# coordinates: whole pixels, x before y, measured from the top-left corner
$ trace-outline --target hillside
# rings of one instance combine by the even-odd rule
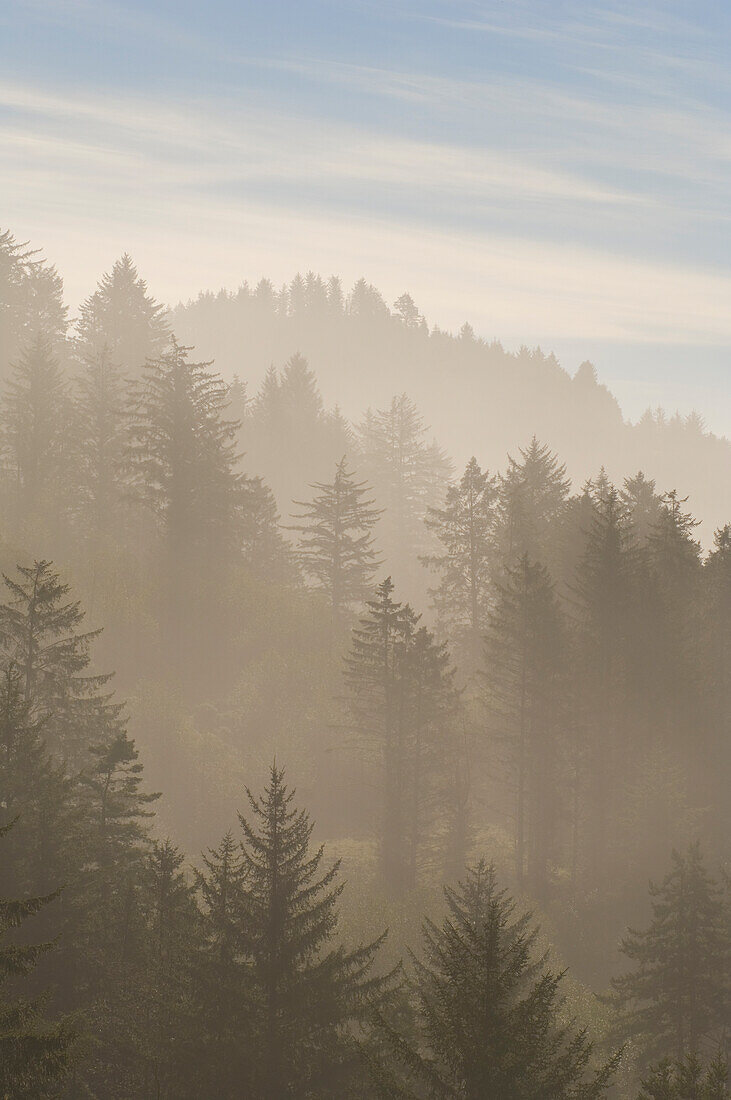
[[[429,326],[407,294],[390,310],[377,290],[361,280],[346,297],[338,280],[307,274],[278,291],[265,279],[252,289],[245,285],[236,292],[207,293],[172,310],[172,326],[181,342],[194,345],[198,356],[214,360],[224,377],[240,376],[251,399],[270,365],[280,366],[296,351],[305,356],[316,375],[327,407],[338,406],[347,419],[358,421],[368,407],[385,407],[395,393],[405,391],[416,402],[439,442],[461,466],[473,452],[490,469],[503,467],[506,454],[536,435],[561,456],[577,486],[604,466],[616,482],[642,468],[663,489],[676,488],[705,519],[701,533],[705,542],[731,512],[731,443],[706,431],[700,414],[685,418],[649,410],[637,424],[627,423],[613,394],[600,382],[601,372],[586,362],[572,377],[549,352],[524,347],[512,354],[497,342],[485,342],[466,323],[457,336]],[[303,485],[318,473],[303,468]]]

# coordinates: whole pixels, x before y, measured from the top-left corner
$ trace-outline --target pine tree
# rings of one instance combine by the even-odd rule
[[[478,658],[487,624],[495,564],[495,507],[496,495],[495,478],[482,472],[474,456],[469,462],[459,483],[448,488],[444,508],[428,508],[425,523],[440,544],[440,553],[426,556],[421,560],[441,576],[439,587],[430,591],[439,620],[464,647],[469,662],[473,668]]]
[[[699,846],[695,842],[684,857],[674,851],[672,869],[659,886],[650,884],[653,917],[645,931],[629,930],[622,944],[622,952],[636,967],[612,982],[615,1002],[621,1013],[619,1027],[628,1034],[637,1035],[650,1055],[672,1055],[678,1059],[698,1053],[702,1041],[720,1033],[728,1023],[729,969],[731,942],[729,915],[720,887],[705,869]]]
[[[41,560],[30,566],[18,566],[19,580],[3,576],[11,597],[10,601],[0,606],[0,644],[5,660],[14,663],[22,676],[25,699],[46,714],[44,737],[53,752],[80,766],[86,761],[86,752],[91,741],[105,736],[113,738],[121,727],[121,705],[111,702],[111,696],[102,690],[111,678],[111,674],[93,675],[89,672],[91,643],[99,634],[100,630],[84,632],[78,630],[85,618],[78,601],[68,600],[70,589],[54,570],[51,562]]]
[[[206,1021],[201,1040],[201,1058],[209,1088],[222,1098],[236,1096],[240,1091],[242,1082],[251,1078],[252,1051],[249,1044],[254,1007],[252,1003],[249,963],[244,954],[240,925],[245,908],[244,893],[246,874],[241,848],[229,831],[218,846],[203,856],[203,869],[196,874],[202,908],[201,913],[203,939],[198,990],[201,1018]]]
[[[682,509],[684,502],[674,490],[662,496],[658,521],[651,528],[647,542],[647,556],[651,577],[651,591],[654,607],[651,614],[653,662],[648,688],[652,698],[657,736],[664,749],[684,755],[686,731],[697,725],[701,672],[699,659],[701,651],[699,589],[702,580],[699,542],[693,537],[698,522]],[[699,745],[694,745],[694,755],[698,757]]]
[[[124,444],[126,429],[126,400],[121,374],[106,345],[85,359],[76,380],[74,408],[75,432],[75,495],[74,508],[81,522],[82,529],[98,536],[109,528],[111,518],[122,501],[124,490]]]
[[[268,786],[260,799],[248,794],[253,821],[239,815],[244,837],[244,901],[240,930],[243,952],[252,960],[252,997],[254,1005],[253,1079],[246,1095],[263,1100],[278,1100],[291,1095],[316,1098],[345,1096],[360,1064],[351,1025],[363,1020],[389,986],[389,979],[374,977],[371,972],[382,938],[352,951],[331,944],[337,925],[337,903],[343,888],[337,881],[339,863],[322,870],[323,849],[311,850],[312,825],[306,813],[293,808],[294,792],[285,787],[283,771],[273,765]]]
[[[483,1100],[586,1100],[605,1096],[617,1058],[592,1071],[593,1047],[585,1032],[562,1020],[560,989],[563,973],[548,970],[546,956],[535,956],[537,929],[531,926],[531,914],[516,915],[516,904],[497,885],[494,869],[481,862],[468,871],[466,879],[455,888],[445,888],[447,914],[440,928],[428,919],[423,926],[423,959],[412,957],[415,971],[413,983],[419,1038],[416,1049],[389,1028],[394,1055],[426,1089],[426,1095]]]
[[[453,676],[445,644],[439,645],[428,631],[418,627],[418,618],[409,605],[394,601],[392,580],[388,578],[377,587],[374,599],[367,602],[367,613],[353,631],[351,649],[344,664],[351,720],[362,752],[375,757],[382,797],[382,813],[379,838],[381,875],[387,890],[397,896],[414,884],[425,846],[439,800],[438,782],[451,742],[451,725],[456,705]]]
[[[636,641],[638,626],[636,610],[641,590],[638,558],[633,529],[625,508],[615,488],[607,484],[599,496],[593,496],[591,523],[585,537],[584,550],[577,564],[572,594],[577,617],[575,672],[579,722],[585,726],[586,771],[585,814],[588,820],[587,866],[598,881],[607,873],[607,850],[610,839],[609,823],[613,816],[612,794],[620,790],[629,770],[634,749],[628,719],[638,657]],[[578,823],[574,823],[574,836],[578,843]],[[575,865],[578,857],[576,851],[571,862]]]
[[[244,559],[254,572],[270,580],[290,581],[297,573],[294,555],[282,532],[279,513],[275,499],[268,485],[259,477],[242,476],[240,483],[241,504],[242,548]]]
[[[715,531],[713,548],[705,562],[703,572],[703,671],[704,691],[709,713],[709,723],[712,734],[709,745],[709,773],[713,812],[718,838],[728,836],[731,825],[731,807],[727,793],[731,787],[731,523]]]
[[[506,570],[504,582],[498,586],[496,605],[491,614],[486,642],[484,679],[488,734],[495,747],[502,748],[505,781],[512,796],[511,816],[513,824],[515,865],[518,885],[522,890],[527,882],[536,897],[544,897],[548,887],[549,861],[555,857],[557,818],[561,810],[558,777],[560,741],[565,694],[565,632],[551,580],[545,567],[531,563],[525,554],[516,565]]]
[[[130,256],[125,253],[100,280],[96,290],[81,306],[77,323],[78,350],[81,357],[94,359],[104,352],[116,364],[124,377],[138,376],[148,358],[154,360],[165,351],[170,335],[164,308],[149,295],[145,281],[139,276]]]
[[[1,814],[7,821],[18,819],[18,824],[5,839],[0,872],[0,893],[47,891],[56,883],[67,881],[74,861],[73,846],[78,836],[79,814],[72,783],[63,766],[50,759],[43,740],[45,719],[25,696],[23,678],[19,669],[11,662],[0,673],[0,789],[2,793]]]
[[[534,435],[527,449],[520,449],[520,461],[508,456],[508,470],[499,478],[498,509],[498,533],[502,559],[511,565],[525,553],[532,559],[551,567],[556,551],[551,538],[555,523],[563,514],[566,508],[570,483],[566,475],[566,469],[546,445],[540,444]]]
[[[50,1023],[43,1018],[41,1001],[18,998],[7,1000],[3,997],[0,1001],[0,1095],[5,1100],[33,1100],[49,1094],[48,1089],[61,1083],[69,1070],[75,1035],[68,1021],[63,1019]],[[0,985],[26,976],[34,969],[42,955],[53,948],[53,943],[23,945],[12,942],[0,943]],[[0,896],[0,941],[58,897],[58,891],[47,895],[16,900]],[[4,841],[14,823],[0,827],[0,841]]]
[[[41,335],[50,341],[55,351],[59,348],[67,327],[67,309],[63,301],[63,283],[55,268],[39,259],[39,250],[28,248],[28,242],[19,243],[9,231],[0,231],[0,380],[5,381],[9,376],[11,364]]]
[[[730,1095],[728,1063],[720,1051],[705,1068],[697,1056],[691,1055],[680,1061],[665,1059],[652,1068],[643,1080],[637,1100],[728,1100]]]
[[[372,531],[381,512],[371,506],[375,503],[369,497],[370,490],[365,481],[357,483],[344,458],[337,464],[334,481],[327,483],[317,483],[311,487],[317,492],[311,503],[294,501],[304,512],[294,517],[306,521],[290,528],[301,533],[299,552],[303,570],[327,596],[335,626],[339,626],[347,612],[366,597],[379,562],[374,552]]]
[[[199,948],[199,916],[193,896],[194,889],[182,868],[184,855],[169,841],[154,841],[145,863],[141,892],[141,902],[146,914],[145,947],[142,959],[144,968],[140,974],[131,1005],[132,1011],[131,1027],[140,1064],[139,1078],[141,1095],[196,1100],[204,1086],[194,1045],[202,1028],[196,1016],[194,994],[197,955]]]
[[[380,526],[380,538],[390,571],[409,581],[414,578],[414,560],[421,553],[426,552],[424,518],[428,507],[442,506],[451,468],[442,452],[427,443],[426,438],[427,429],[413,402],[404,393],[393,398],[389,408],[375,412],[369,411],[357,431],[360,456],[359,463],[384,511]]]
[[[142,378],[135,384],[129,437],[128,456],[133,486],[139,499],[158,517],[169,552],[174,555],[196,551],[216,557],[224,546],[238,545],[239,532],[237,521],[240,475],[236,473],[235,440],[238,424],[225,418],[228,402],[228,388],[217,374],[210,371],[211,364],[189,362],[189,349],[172,340],[171,350],[146,365]]]
[[[37,521],[49,515],[57,519],[66,488],[65,473],[68,455],[69,406],[66,386],[49,338],[38,332],[16,361],[8,384],[2,421],[5,462],[15,487],[17,516],[21,521],[28,519]]]
[[[646,478],[641,470],[633,477],[624,479],[623,487],[620,494],[620,498],[630,518],[638,542],[645,543],[651,530],[658,521],[660,509],[660,497],[657,495],[655,481]]]

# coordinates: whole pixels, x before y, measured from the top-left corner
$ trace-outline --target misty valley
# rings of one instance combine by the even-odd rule
[[[282,1100],[286,1098],[528,1100],[723,1100],[729,1096],[731,901],[731,442],[708,431],[701,418],[651,410],[631,424],[588,360],[572,375],[540,347],[511,352],[465,325],[455,335],[428,323],[408,293],[390,305],[373,285],[306,273],[277,288],[269,280],[163,307],[127,254],[116,261],[74,311],[65,302],[62,276],[37,248],[8,230],[0,234],[0,1096],[5,1100]]]

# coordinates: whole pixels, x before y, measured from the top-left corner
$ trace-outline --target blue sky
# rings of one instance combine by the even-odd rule
[[[43,246],[65,275],[69,302],[74,306],[122,250],[131,251],[158,297],[168,301],[266,274],[280,282],[299,268],[342,273],[348,282],[363,274],[392,300],[406,288],[431,320],[452,328],[467,318],[482,335],[554,348],[570,370],[589,354],[633,418],[648,404],[700,410],[714,429],[731,435],[730,75],[731,4],[717,3],[426,0],[172,3],[93,0],[16,0],[0,7],[0,177],[3,225]]]

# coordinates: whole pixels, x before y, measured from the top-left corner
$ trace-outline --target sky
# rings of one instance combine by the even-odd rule
[[[0,226],[42,248],[63,274],[71,312],[122,252],[129,250],[156,297],[171,304],[208,290],[269,277],[279,284],[299,270],[342,275],[347,285],[363,275],[391,301],[407,290],[430,322],[455,330],[467,319],[482,336],[553,349],[570,372],[589,357],[633,420],[649,405],[701,413],[712,430],[731,436],[731,69],[731,3],[562,0],[214,0],[194,4],[186,0],[17,0],[0,5]]]

